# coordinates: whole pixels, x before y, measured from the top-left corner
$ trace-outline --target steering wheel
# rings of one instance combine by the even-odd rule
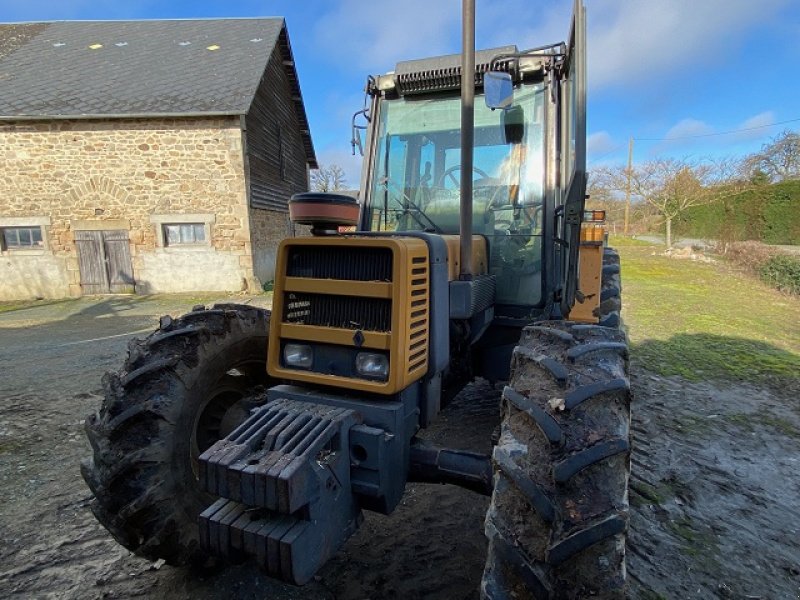
[[[457,188],[460,188],[460,180],[456,178],[453,174],[456,171],[461,170],[461,164],[450,167],[443,172],[436,181],[435,186],[436,187],[442,188],[445,178],[449,176],[450,179]],[[473,166],[473,171],[485,179],[490,179],[488,175],[485,172],[478,168]]]
[[[518,208],[511,204],[499,207],[495,207],[491,203],[486,206],[484,214],[484,222],[489,223],[489,214],[495,212],[494,223],[494,228],[504,230],[509,234],[514,224],[514,220],[513,216],[509,218],[507,215],[502,218],[496,217],[498,212],[508,213],[517,210],[521,210],[527,218],[529,226],[536,228],[541,219],[541,215],[543,208],[543,204],[539,203],[532,205],[520,205]]]

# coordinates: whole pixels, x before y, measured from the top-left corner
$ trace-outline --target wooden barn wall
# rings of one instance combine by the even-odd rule
[[[283,67],[280,46],[276,45],[249,112],[245,118],[250,188],[250,201],[253,208],[267,209],[284,212],[288,210],[288,201],[292,194],[308,190],[308,177],[305,151],[291,95],[291,88]],[[282,142],[282,156],[279,150],[279,136]],[[281,177],[281,161],[285,176]]]

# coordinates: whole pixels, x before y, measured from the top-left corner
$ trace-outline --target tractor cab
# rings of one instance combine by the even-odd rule
[[[441,234],[460,234],[460,183],[467,177],[472,180],[472,233],[485,239],[490,273],[496,280],[496,313],[524,317],[542,313],[565,296],[567,257],[557,241],[565,236],[565,206],[570,185],[575,184],[573,195],[580,199],[576,212],[582,211],[585,185],[583,159],[576,160],[575,135],[580,124],[576,61],[565,43],[539,49],[520,52],[515,45],[476,52],[473,168],[467,174],[462,167],[461,148],[460,55],[402,62],[392,72],[368,79],[367,92],[372,100],[366,112],[366,148],[361,187],[364,204],[360,226],[363,231],[391,232],[420,231]],[[502,73],[511,79],[511,93],[502,108],[488,106],[484,94],[485,73]],[[360,144],[359,130],[354,128],[354,139]]]

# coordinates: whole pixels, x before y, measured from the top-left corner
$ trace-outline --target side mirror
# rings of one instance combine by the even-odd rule
[[[495,109],[505,109],[511,106],[513,102],[513,85],[510,73],[494,71],[487,71],[484,75],[484,85],[485,101],[488,108]]]
[[[356,156],[356,149],[358,149],[360,155],[364,156],[364,151],[361,138],[361,130],[367,130],[367,125],[357,124],[357,117],[362,116],[368,124],[370,121],[369,110],[368,108],[364,108],[353,115],[351,122],[351,127],[352,135],[351,140],[352,154]]]
[[[352,155],[356,156],[356,149],[358,149],[359,155],[362,156],[364,155],[363,146],[359,129],[356,125],[352,125],[352,137],[351,139]]]

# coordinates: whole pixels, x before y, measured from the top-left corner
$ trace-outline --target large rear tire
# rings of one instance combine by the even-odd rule
[[[620,316],[621,308],[621,294],[622,290],[620,264],[620,259],[617,251],[611,248],[603,248],[603,254],[600,302],[595,314],[599,319],[599,324],[608,327],[620,328],[623,324]]]
[[[197,517],[214,499],[200,489],[197,474],[197,456],[236,426],[248,415],[248,395],[257,385],[267,384],[266,363],[269,311],[242,305],[224,304],[208,310],[201,306],[176,320],[163,316],[158,330],[143,340],[133,340],[129,345],[129,356],[121,371],[103,376],[105,397],[100,410],[86,419],[85,428],[94,453],[81,464],[82,474],[95,497],[90,508],[118,542],[135,553],[152,560],[161,559],[172,565],[200,562],[205,558],[199,546]]]
[[[616,328],[560,322],[548,322],[525,328],[513,356],[510,381],[503,394],[503,418],[500,437],[493,456],[496,471],[495,486],[485,525],[490,545],[481,589],[484,598],[583,598],[620,599],[624,597],[625,573],[625,536],[628,520],[630,393],[627,372],[627,346],[624,333]]]

